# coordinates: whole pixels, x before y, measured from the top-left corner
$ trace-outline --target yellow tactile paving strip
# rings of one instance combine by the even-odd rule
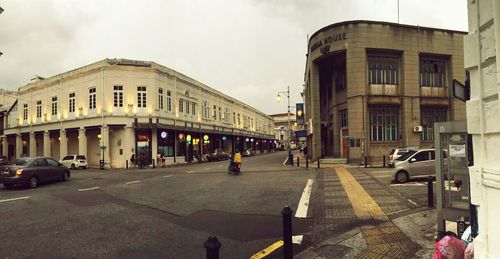
[[[361,220],[375,220],[379,222],[377,225],[367,224],[361,225],[361,232],[367,244],[367,248],[358,255],[357,258],[411,258],[419,248],[396,226],[392,223],[382,209],[361,185],[343,165],[336,165],[334,168],[343,187],[351,203],[357,217]]]

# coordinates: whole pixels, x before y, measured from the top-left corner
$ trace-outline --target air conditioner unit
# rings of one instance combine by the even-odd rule
[[[414,126],[414,132],[422,132],[423,131],[423,127],[421,126]]]

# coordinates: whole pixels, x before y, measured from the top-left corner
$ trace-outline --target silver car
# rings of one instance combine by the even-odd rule
[[[412,177],[418,176],[422,176],[435,175],[435,149],[420,149],[422,150],[414,151],[412,150],[398,158],[394,161],[395,173],[394,177],[397,182],[402,183],[406,182]],[[443,153],[446,159],[446,152]]]

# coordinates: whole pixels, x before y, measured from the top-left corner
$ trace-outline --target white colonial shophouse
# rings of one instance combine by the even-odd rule
[[[122,59],[105,59],[89,65],[48,78],[36,77],[28,84],[19,88],[16,94],[17,100],[5,113],[2,141],[2,153],[12,159],[22,156],[48,156],[58,159],[68,154],[86,155],[90,166],[97,166],[100,160],[104,160],[105,167],[123,168],[134,153],[136,157],[145,155],[148,163],[159,153],[166,155],[168,163],[183,162],[216,149],[222,149],[228,152],[238,149],[253,149],[259,152],[269,152],[273,145],[273,119],[261,112],[235,99],[182,74],[154,62]]]

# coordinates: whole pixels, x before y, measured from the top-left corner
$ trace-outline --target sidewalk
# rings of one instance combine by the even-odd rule
[[[314,219],[312,245],[294,257],[297,258],[338,258],[342,257],[351,258],[431,258],[433,253],[434,235],[436,231],[436,210],[419,207],[396,195],[389,189],[359,169],[353,168],[348,169],[342,165],[337,165],[332,168],[323,168],[318,171],[317,195],[313,213]]]

